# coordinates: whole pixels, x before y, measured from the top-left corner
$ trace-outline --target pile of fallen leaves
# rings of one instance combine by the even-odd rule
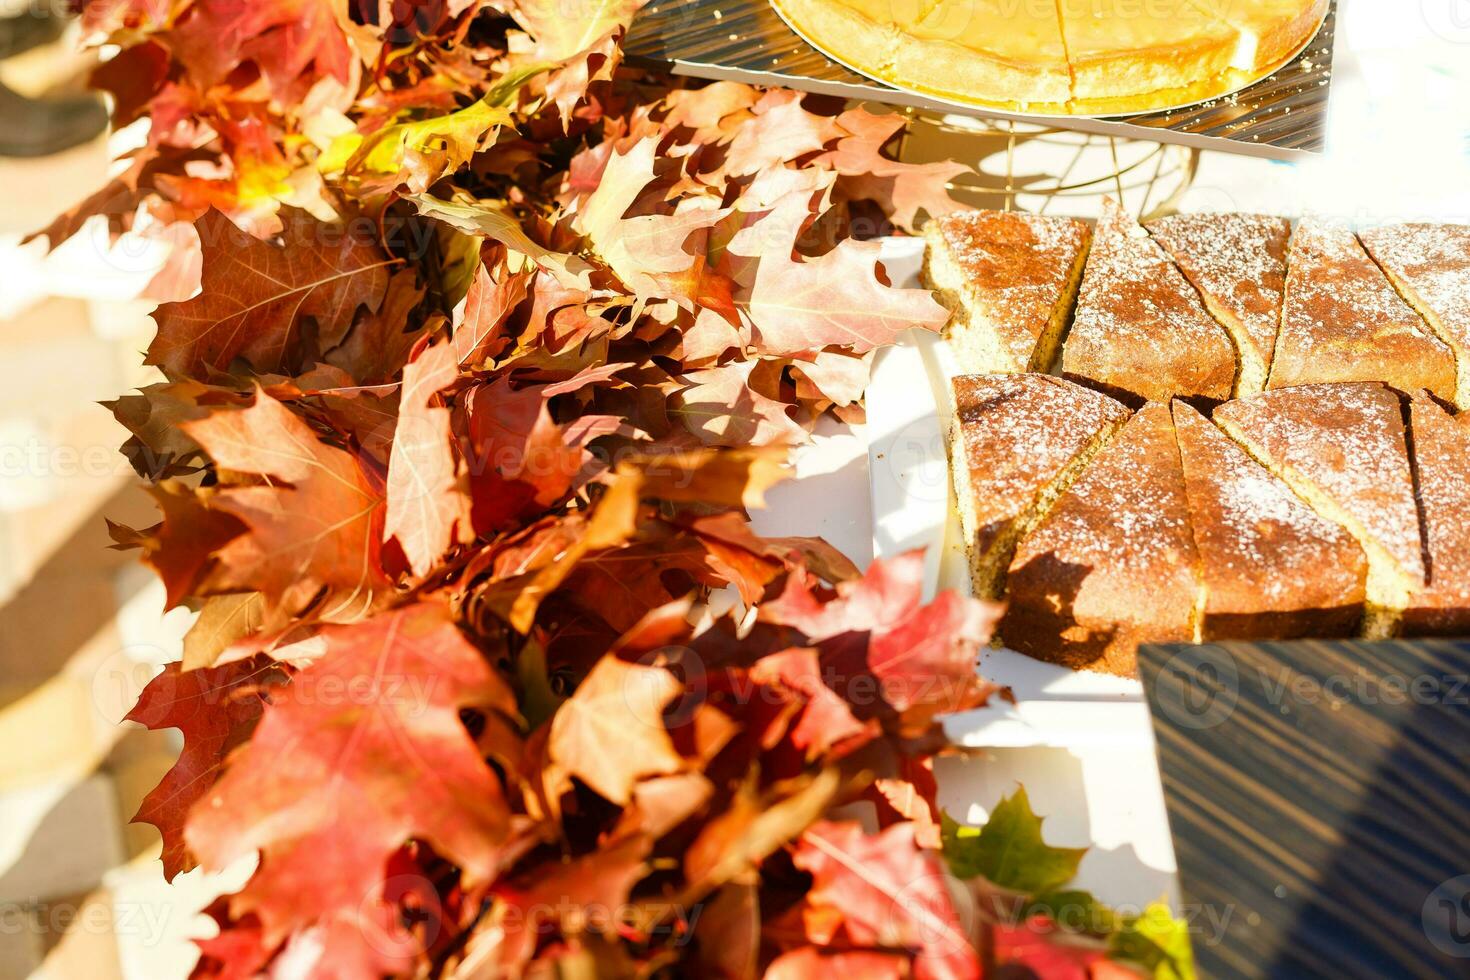
[[[492,4],[466,0],[90,0],[82,15],[91,35],[122,47],[93,80],[114,96],[117,122],[147,127],[114,180],[46,231],[54,243],[101,221],[113,235],[193,229],[153,291],[167,295],[147,358],[166,378],[111,406],[134,436],[125,447],[162,512],[156,527],[112,530],[163,578],[169,603],[199,611],[179,662],[149,684],[131,718],[184,733],[183,756],[138,815],[161,831],[165,874],[259,858],[249,882],[210,909],[221,931],[202,943],[199,977],[974,977],[1003,963],[1051,977],[1172,968],[1179,950],[1147,917],[1125,919],[1061,890],[1081,854],[1046,847],[1023,796],[981,832],[942,824],[932,772],[940,714],[980,706],[995,693],[974,671],[996,610],[952,593],[923,606],[919,555],[857,568],[819,539],[757,537],[747,519],[819,417],[859,418],[871,352],[910,327],[938,328],[946,314],[927,292],[891,286],[871,238],[950,207],[944,186],[962,167],[896,163],[889,150],[903,119],[795,94],[722,83],[695,88],[621,67],[618,45],[637,2]]]

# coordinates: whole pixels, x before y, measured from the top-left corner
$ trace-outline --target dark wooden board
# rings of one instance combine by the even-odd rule
[[[1142,646],[1138,658],[1151,710],[1184,901],[1201,976],[1212,978],[1470,978],[1470,641],[1426,642],[1296,642]]]

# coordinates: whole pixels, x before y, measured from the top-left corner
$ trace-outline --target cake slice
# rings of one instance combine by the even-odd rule
[[[922,276],[924,281],[954,313],[944,333],[962,371],[968,375],[1048,370],[1053,362],[1075,300],[1090,241],[1088,226],[1074,219],[995,211],[966,211],[933,220],[923,229],[927,243]]]
[[[1107,199],[1098,225],[1080,291],[1076,316],[1064,348],[1062,365],[1065,376],[1092,381],[1140,400],[1165,402],[1175,396],[1220,402],[1230,397],[1236,374],[1236,354],[1228,334],[1207,312],[1196,292],[1158,243],[1111,199]]]
[[[1372,639],[1390,635],[1410,596],[1426,584],[1422,539],[1399,396],[1380,383],[1308,385],[1268,392],[1219,407],[1213,419],[1257,459],[1279,476],[1322,516],[1348,529],[1359,542],[1368,557],[1367,612],[1363,632]]]
[[[1006,645],[1036,658],[1072,667],[1132,677],[1136,672],[1136,650],[1139,642],[1191,641],[1195,633],[1194,611],[1198,594],[1198,559],[1189,523],[1188,504],[1170,410],[1165,404],[1149,404],[1131,418],[1055,504],[1044,520],[1019,542],[1009,572],[1008,607],[999,629]]]
[[[1300,637],[1347,637],[1357,635],[1363,617],[1367,563],[1361,548],[1347,530],[1317,515],[1278,478],[1254,460],[1197,411],[1177,400],[1173,406],[1194,540],[1200,556],[1205,600],[1200,635],[1202,641],[1237,639],[1288,639]]]
[[[1231,69],[1240,47],[1240,32],[1219,15],[1212,2],[1192,0],[1058,0],[1064,41],[1072,71],[1072,94],[1077,111],[1107,110],[1143,96],[1177,93],[1171,101],[1188,101],[1197,86],[1209,83]]]
[[[1388,276],[1403,298],[1410,303],[1433,332],[1453,350],[1457,363],[1456,406],[1463,411],[1470,408],[1470,226],[1456,225],[1406,224],[1364,231],[1360,236],[1369,253]]]
[[[1412,596],[1403,618],[1402,633],[1407,636],[1470,636],[1470,414],[1455,418],[1422,393],[1411,399],[1412,440],[1429,562],[1427,588]]]
[[[951,467],[971,568],[972,591],[978,598],[997,599],[1003,596],[1005,576],[1018,538],[1030,530],[1129,415],[1128,409],[1105,395],[1045,374],[961,376],[952,381],[956,409],[951,440]]]
[[[1382,381],[1406,393],[1426,388],[1443,398],[1454,399],[1457,371],[1451,348],[1430,333],[1421,317],[1401,298],[1349,229],[1332,225],[1320,219],[1308,218],[1299,224],[1291,240],[1283,316],[1268,386],[1273,389],[1312,383],[1346,381]]]
[[[1269,372],[1281,316],[1286,276],[1286,251],[1291,232],[1290,222],[1283,218],[1246,214],[1195,214],[1171,216],[1148,224],[1148,230],[1163,245],[1198,292],[1211,315],[1229,332],[1240,359],[1240,369],[1233,395],[1238,397],[1263,391]]]

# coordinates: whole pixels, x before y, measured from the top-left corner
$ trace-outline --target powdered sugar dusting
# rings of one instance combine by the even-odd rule
[[[1425,387],[1452,398],[1455,385],[1455,363],[1449,348],[1432,335],[1416,313],[1398,294],[1349,229],[1315,218],[1307,218],[1300,222],[1291,241],[1288,280],[1281,327],[1271,379],[1271,387],[1308,382],[1382,380],[1409,392]]]
[[[965,279],[973,300],[982,303],[986,314],[1018,350],[1020,362],[1025,363],[1065,291],[1072,268],[1090,236],[1086,225],[1074,219],[1012,212],[972,211],[953,213],[938,220],[939,233]]]
[[[1019,545],[1013,568],[1020,567],[1039,555],[1053,553],[1060,561],[1092,568],[1085,584],[1114,594],[1133,593],[1135,606],[1145,608],[1163,603],[1170,587],[1190,594],[1186,607],[1193,601],[1195,555],[1179,458],[1168,407],[1154,403],[1139,411],[1108,444],[1068,492],[1059,499],[1048,518]]]
[[[1463,415],[1457,420],[1427,398],[1420,396],[1413,399],[1412,422],[1421,499],[1423,504],[1426,539],[1431,560],[1429,596],[1420,597],[1419,601],[1452,608],[1470,605],[1470,423],[1470,415]]]
[[[1216,417],[1231,422],[1272,462],[1299,473],[1334,501],[1395,559],[1404,572],[1422,580],[1424,573],[1419,523],[1399,398],[1381,383],[1310,385],[1278,390],[1232,402],[1216,410]]]
[[[1211,598],[1211,610],[1242,613],[1328,608],[1361,600],[1360,571],[1363,555],[1347,531],[1314,513],[1283,481],[1268,471],[1194,410],[1176,403],[1175,415],[1194,532]]]
[[[1470,349],[1470,226],[1417,224],[1407,224],[1368,230],[1360,235],[1363,243],[1379,264],[1407,282],[1427,307],[1440,318],[1451,340]]]
[[[1050,376],[1036,374],[961,376],[952,380],[961,436],[979,527],[1018,517],[1041,489],[1050,483],[1101,431],[1126,419],[1130,413],[1123,405],[1102,394]]]
[[[1115,203],[1108,201],[1100,220],[1082,285],[1075,321],[1063,352],[1063,370],[1070,375],[1090,378],[1150,400],[1166,401],[1174,395],[1229,398],[1236,370],[1235,350],[1226,332],[1207,312],[1196,293],[1158,243]]]
[[[1244,324],[1255,350],[1267,365],[1270,361],[1279,325],[1286,278],[1286,247],[1291,231],[1287,219],[1258,215],[1232,213],[1175,215],[1149,224],[1149,229],[1174,258],[1187,277],[1204,294],[1238,317]]]

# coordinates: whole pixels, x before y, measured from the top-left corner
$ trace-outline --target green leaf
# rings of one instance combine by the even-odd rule
[[[1042,820],[1032,811],[1024,787],[1018,787],[1016,793],[998,804],[983,828],[964,827],[945,814],[942,818],[943,852],[953,874],[962,879],[981,877],[998,886],[1028,895],[1037,896],[1056,891],[1074,878],[1087,848],[1057,848],[1045,844],[1041,831]]]
[[[1127,919],[1109,939],[1109,957],[1142,965],[1148,969],[1156,980],[1192,980],[1196,979],[1187,923],[1173,916],[1166,902],[1157,902],[1148,906],[1141,915]]]
[[[1027,904],[1022,913],[1022,919],[1043,915],[1067,930],[1098,936],[1109,935],[1118,925],[1118,918],[1111,908],[1100,902],[1089,891],[1070,889],[1051,892],[1036,898]]]

